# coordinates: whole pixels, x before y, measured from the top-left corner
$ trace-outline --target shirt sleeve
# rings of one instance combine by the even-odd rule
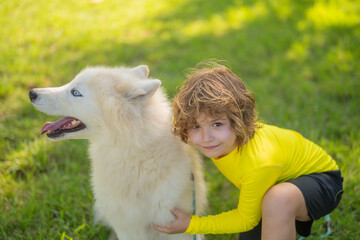
[[[233,210],[216,215],[211,215],[204,217],[192,216],[191,222],[185,233],[194,234],[228,234],[249,231],[259,223],[262,214],[261,210],[262,206],[262,200],[264,195],[269,188],[274,185],[282,172],[282,168],[279,166],[269,166],[256,169],[246,174],[241,181],[241,185],[238,208]]]

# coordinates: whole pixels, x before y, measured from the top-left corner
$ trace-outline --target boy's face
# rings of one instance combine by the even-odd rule
[[[237,147],[236,140],[236,136],[232,128],[231,124],[229,120],[225,115],[215,118],[210,118],[202,112],[196,119],[196,123],[188,128],[189,141],[196,148],[207,157],[212,158],[217,158],[225,156],[233,151]]]

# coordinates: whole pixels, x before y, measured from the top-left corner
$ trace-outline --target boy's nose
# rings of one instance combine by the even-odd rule
[[[202,139],[204,142],[208,142],[212,140],[213,140],[213,139],[212,135],[210,131],[206,129],[203,129],[202,132]]]

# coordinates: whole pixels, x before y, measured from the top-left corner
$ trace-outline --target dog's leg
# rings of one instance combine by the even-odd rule
[[[141,231],[139,228],[138,231],[134,232],[133,231],[123,232],[118,234],[114,231],[113,230],[108,240],[148,240],[150,239],[159,240],[163,238],[152,238],[145,233],[145,231]]]
[[[111,233],[108,239],[109,240],[119,240],[114,230],[111,230]]]

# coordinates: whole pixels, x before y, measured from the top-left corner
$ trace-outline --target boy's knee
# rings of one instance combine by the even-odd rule
[[[274,215],[278,216],[282,213],[286,213],[287,216],[290,212],[294,212],[294,208],[292,203],[292,199],[291,190],[290,192],[286,185],[282,184],[278,184],[270,188],[263,197],[262,208],[263,215],[269,215],[273,216]]]

